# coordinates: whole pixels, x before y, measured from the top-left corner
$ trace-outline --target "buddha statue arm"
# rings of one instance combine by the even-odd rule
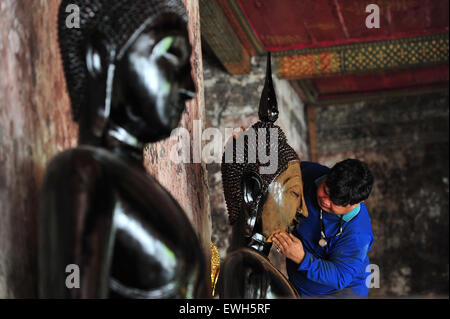
[[[112,231],[114,194],[105,174],[100,165],[92,158],[74,149],[60,154],[50,164],[46,172],[41,192],[40,222],[39,289],[39,298],[103,298],[108,296],[108,278],[113,244]]]

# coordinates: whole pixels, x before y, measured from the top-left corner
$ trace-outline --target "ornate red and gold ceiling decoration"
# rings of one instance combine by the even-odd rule
[[[277,76],[292,80],[293,85],[310,104],[326,103],[340,98],[372,95],[377,95],[381,92],[408,91],[439,89],[448,85],[449,33],[449,0],[372,0],[368,1],[342,0],[200,0],[200,10],[203,36],[228,71],[233,74],[248,73],[250,57],[272,51],[277,64]],[[365,21],[372,12],[365,9],[370,4],[376,4],[379,9],[379,28],[368,28]]]

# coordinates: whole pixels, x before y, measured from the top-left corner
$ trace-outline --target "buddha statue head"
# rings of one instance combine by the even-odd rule
[[[266,250],[270,244],[272,235],[278,231],[292,231],[301,215],[307,216],[308,212],[303,196],[303,187],[299,157],[288,143],[285,135],[280,127],[274,124],[278,116],[278,109],[274,87],[272,82],[270,52],[267,61],[266,79],[259,106],[259,121],[228,143],[222,158],[222,179],[225,199],[229,216],[229,220],[232,225],[236,225],[233,230],[233,237],[239,237],[238,242],[261,251]],[[270,171],[268,166],[274,166]],[[269,158],[273,163],[268,163]]]
[[[130,146],[139,148],[145,143],[157,141],[170,135],[171,130],[177,126],[185,107],[185,102],[195,96],[195,86],[192,79],[190,59],[192,49],[189,41],[186,10],[181,0],[63,0],[60,6],[58,20],[58,36],[66,81],[71,103],[73,118],[79,125],[79,142],[104,146],[108,144],[108,139],[115,139]],[[77,5],[79,16],[79,28],[69,28],[67,24],[68,16],[67,9],[69,5]]]

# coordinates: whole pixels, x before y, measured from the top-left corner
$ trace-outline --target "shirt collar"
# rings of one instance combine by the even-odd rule
[[[351,220],[360,212],[361,204],[359,204],[359,205],[349,212],[343,215],[343,221],[348,222]],[[316,186],[317,188],[323,180],[327,177],[327,174],[324,175],[319,177],[314,181],[314,182]]]
[[[345,222],[349,222],[351,220],[360,212],[361,204],[357,204],[359,205],[354,208],[354,209],[347,213],[343,215],[343,219]]]

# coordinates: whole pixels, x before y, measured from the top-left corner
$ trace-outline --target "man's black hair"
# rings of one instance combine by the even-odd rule
[[[344,206],[356,204],[368,198],[372,189],[374,178],[367,164],[357,159],[347,159],[334,165],[327,176],[325,183],[328,189],[328,195],[330,199],[335,205]]]

